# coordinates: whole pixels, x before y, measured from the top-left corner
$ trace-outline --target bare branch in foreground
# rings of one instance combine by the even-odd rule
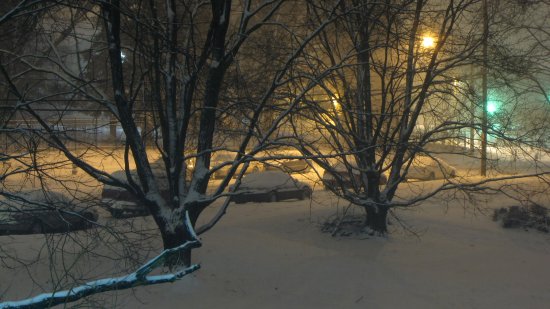
[[[188,241],[177,247],[165,250],[160,254],[143,265],[131,274],[119,277],[95,280],[67,290],[50,293],[46,293],[30,298],[18,301],[9,301],[0,303],[0,309],[17,308],[17,309],[32,308],[43,308],[76,301],[91,295],[109,291],[128,289],[139,286],[152,285],[176,281],[188,274],[200,269],[200,265],[194,264],[181,270],[166,274],[146,276],[152,271],[164,263],[167,259],[184,251],[202,246],[194,233],[195,240]],[[189,218],[187,217],[186,223],[189,229]]]

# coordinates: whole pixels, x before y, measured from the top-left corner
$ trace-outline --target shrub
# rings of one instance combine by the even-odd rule
[[[548,233],[550,230],[550,217],[548,217],[548,210],[546,207],[536,204],[531,204],[527,206],[511,206],[507,208],[503,207],[495,210],[493,214],[493,221],[500,221],[504,228],[522,228],[526,229],[533,228],[542,232]]]

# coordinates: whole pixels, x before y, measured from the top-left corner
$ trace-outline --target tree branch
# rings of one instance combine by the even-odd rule
[[[15,308],[20,309],[43,308],[76,301],[91,295],[109,291],[129,289],[138,286],[153,285],[176,281],[200,268],[200,264],[194,264],[185,268],[168,274],[147,276],[149,273],[164,263],[167,259],[184,251],[202,246],[194,231],[192,233],[194,239],[174,248],[167,249],[154,258],[150,260],[135,271],[127,275],[114,278],[101,279],[88,282],[82,285],[66,290],[50,293],[41,294],[34,297],[18,301],[9,301],[0,303],[0,309],[8,309]],[[185,221],[187,228],[192,230],[189,220],[188,214]]]

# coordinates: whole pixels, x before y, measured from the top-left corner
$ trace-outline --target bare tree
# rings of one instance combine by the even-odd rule
[[[49,157],[27,163],[45,180],[66,186],[47,166],[74,166],[81,180],[88,177],[99,183],[124,190],[147,209],[156,224],[164,249],[183,248],[164,262],[171,266],[190,266],[192,247],[184,245],[195,240],[195,231],[202,233],[210,229],[220,220],[229,204],[229,197],[219,211],[202,226],[196,226],[198,219],[206,208],[218,199],[230,196],[227,187],[234,175],[242,175],[260,151],[275,143],[277,129],[299,102],[288,92],[291,72],[306,47],[336,16],[332,16],[309,28],[299,28],[302,22],[290,13],[297,7],[303,7],[303,2],[278,0],[258,2],[206,1],[113,1],[82,3],[77,1],[34,1],[31,5],[17,8],[18,14],[7,16],[12,20],[32,14],[41,6],[42,17],[35,28],[36,41],[20,52],[7,48],[0,49],[2,85],[14,102],[15,121],[7,122],[6,128],[20,127],[41,148],[54,149],[63,155],[59,158]],[[97,164],[97,156],[110,159],[114,153],[99,147],[71,123],[70,113],[79,110],[112,119],[125,135],[122,164],[125,177],[119,177]],[[234,160],[211,165],[211,156],[222,149],[234,152]],[[278,31],[285,41],[269,50],[264,48],[269,41],[264,36],[271,31]],[[228,165],[230,171],[221,181],[211,182],[212,174]],[[33,157],[38,152],[21,145]],[[13,133],[10,138],[18,141],[19,133]],[[92,130],[100,130],[104,123],[95,126]],[[110,228],[108,224],[100,222],[100,226]],[[233,77],[242,80],[235,84]]]
[[[316,87],[304,96],[304,107],[300,115],[312,122],[306,135],[298,129],[298,121],[295,122],[297,136],[308,136],[309,139],[300,138],[297,146],[331,176],[328,188],[351,203],[364,208],[366,213],[365,224],[375,232],[385,233],[387,229],[387,213],[392,207],[412,205],[434,195],[442,190],[476,188],[472,183],[465,186],[457,179],[450,179],[456,173],[445,168],[444,163],[433,155],[446,150],[440,146],[434,150],[433,143],[444,143],[462,146],[470,128],[480,131],[483,126],[480,97],[476,90],[477,80],[470,72],[480,66],[480,46],[484,38],[477,21],[482,2],[475,1],[401,1],[397,2],[361,1],[342,1],[338,12],[342,18],[325,31],[308,50],[310,57],[302,68],[306,73],[301,76],[323,76]],[[443,185],[409,198],[397,198],[398,187],[415,167],[417,161],[426,157],[447,179]],[[496,125],[496,114],[488,131],[492,137],[516,143],[520,141],[516,136]],[[327,11],[320,4],[309,8],[313,20],[323,19]],[[495,8],[490,17],[493,24],[498,22]],[[505,74],[501,65],[492,74]],[[487,65],[496,66],[496,60]]]
[[[435,142],[462,143],[470,129],[481,130],[477,84],[468,72],[478,66],[478,51],[483,37],[476,22],[480,0],[434,1],[293,1],[289,0],[247,1],[211,0],[126,1],[113,0],[82,3],[78,1],[13,1],[0,19],[2,28],[33,16],[33,40],[19,48],[0,48],[1,85],[11,105],[3,129],[15,146],[5,148],[3,162],[20,162],[8,167],[3,180],[15,179],[16,173],[34,179],[46,191],[52,182],[73,193],[84,184],[57,176],[56,171],[73,165],[80,181],[88,177],[97,188],[105,185],[123,190],[147,209],[156,225],[165,250],[175,253],[164,261],[173,277],[191,270],[191,244],[197,245],[195,233],[207,232],[221,219],[230,203],[227,187],[237,174],[236,187],[248,167],[275,146],[294,146],[333,178],[330,190],[366,211],[366,224],[374,231],[385,234],[387,213],[394,207],[413,205],[442,191],[454,189],[488,189],[489,182],[523,176],[509,176],[463,183],[449,177],[435,189],[405,199],[396,193],[420,155],[430,157],[445,171],[432,148]],[[112,133],[120,127],[124,134],[121,165],[123,178],[98,164],[96,157],[111,159],[114,153],[97,145],[72,122],[70,113],[76,111],[103,116],[108,121],[95,124],[91,130],[98,132],[106,125]],[[143,268],[129,276],[136,281],[113,280],[111,285],[92,280],[79,294],[51,293],[36,300],[51,304],[71,300],[107,290],[163,281],[141,276]],[[133,241],[121,249],[113,244],[113,250],[126,250],[150,234],[124,238],[119,227],[100,220],[97,224],[118,244]],[[220,210],[198,227],[199,218],[213,202],[226,197]],[[511,143],[518,140],[502,127],[491,126],[489,133]],[[58,288],[88,282],[68,275],[64,266]],[[221,151],[232,151],[234,160],[213,163],[212,156]],[[43,148],[53,148],[62,155],[58,158],[41,156]],[[229,172],[220,181],[211,181],[214,173],[229,166]],[[77,195],[98,199],[97,193],[79,191]],[[147,254],[131,251],[140,255],[132,265],[140,265]],[[132,233],[141,231],[136,226],[125,226]],[[10,196],[10,187],[4,186],[3,195]],[[128,259],[133,254],[120,254]]]

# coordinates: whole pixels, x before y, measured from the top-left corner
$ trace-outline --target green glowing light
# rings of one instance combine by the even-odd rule
[[[491,115],[497,113],[501,110],[503,103],[501,93],[500,93],[495,90],[493,90],[489,92],[487,100],[486,109],[487,113]]]
[[[489,114],[493,114],[497,112],[499,108],[499,103],[495,101],[488,101],[487,104],[487,111]]]

